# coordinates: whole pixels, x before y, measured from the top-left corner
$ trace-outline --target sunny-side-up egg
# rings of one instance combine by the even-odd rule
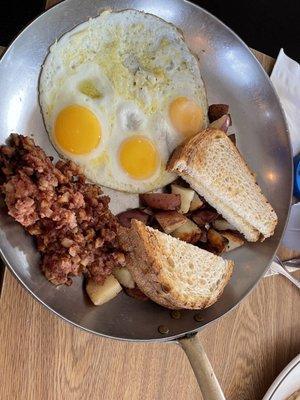
[[[79,163],[88,179],[101,185],[126,192],[145,192],[163,187],[174,179],[174,175],[165,171],[166,164],[171,153],[175,147],[207,126],[207,105],[206,94],[196,57],[191,53],[177,28],[157,17],[134,10],[128,10],[120,12],[104,12],[98,17],[91,19],[68,32],[52,45],[43,66],[39,84],[39,98],[45,125],[51,141],[61,156]]]

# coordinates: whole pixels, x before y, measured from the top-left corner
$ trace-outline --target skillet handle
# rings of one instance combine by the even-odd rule
[[[192,367],[201,391],[204,400],[226,400],[222,390],[212,368],[211,364],[199,339],[195,335],[190,337],[186,337],[179,339],[179,343],[186,354]]]

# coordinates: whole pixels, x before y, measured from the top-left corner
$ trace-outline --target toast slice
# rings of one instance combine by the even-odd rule
[[[119,237],[122,246],[126,253],[126,265],[137,285],[147,296],[155,302],[165,307],[173,309],[200,309],[208,307],[217,301],[222,293],[232,274],[234,263],[197,247],[177,239],[150,227],[137,220],[132,220],[131,229],[120,228]]]
[[[212,206],[249,241],[255,242],[259,239],[262,240],[273,235],[277,222],[277,215],[257,184],[254,175],[250,170],[236,147],[224,132],[217,129],[208,128],[198,134],[175,150],[168,163],[167,169],[178,174],[189,183],[195,191],[206,199],[208,203]]]

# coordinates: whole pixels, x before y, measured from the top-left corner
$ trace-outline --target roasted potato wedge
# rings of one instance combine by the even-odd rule
[[[212,228],[210,228],[207,233],[208,250],[212,251],[213,252],[218,255],[225,251],[228,243],[228,239],[227,239],[221,234]]]
[[[199,226],[204,226],[211,223],[219,217],[219,215],[216,211],[210,210],[202,210],[200,209],[192,214],[192,218],[195,223]]]
[[[183,241],[194,244],[200,240],[202,236],[202,230],[192,221],[188,219],[187,219],[186,223],[175,230],[171,233],[171,235]]]
[[[101,286],[93,280],[89,279],[86,286],[86,291],[94,305],[101,305],[107,302],[115,297],[122,289],[122,288],[117,279],[113,275],[109,275]]]
[[[114,277],[116,278],[121,285],[127,288],[132,289],[135,287],[135,283],[129,270],[125,267],[120,267],[122,268],[115,268],[113,272]]]
[[[229,108],[230,107],[226,104],[213,104],[209,106],[208,111],[208,116],[210,123],[222,117],[223,115],[228,114]]]
[[[121,225],[127,228],[130,228],[131,224],[131,220],[134,219],[138,220],[146,224],[149,222],[150,216],[149,214],[139,209],[131,209],[118,214],[117,217]]]
[[[124,289],[127,295],[133,298],[142,301],[146,301],[150,299],[136,286],[133,288],[126,288]]]
[[[200,199],[199,195],[195,192],[194,191],[194,196],[190,204],[189,212],[192,212],[197,210],[201,208],[204,204],[204,202]]]
[[[222,218],[218,218],[212,222],[212,227],[218,231],[235,230],[236,230],[229,222]]]
[[[229,114],[226,114],[214,121],[210,124],[210,127],[213,128],[221,130],[226,133],[227,133],[228,129],[231,124],[231,118]]]
[[[179,211],[184,214],[188,212],[190,208],[190,205],[194,197],[195,192],[193,189],[187,188],[175,184],[171,184],[171,189],[172,193],[180,195],[181,199],[181,203]]]
[[[187,218],[180,213],[176,211],[170,211],[162,211],[155,213],[155,217],[158,222],[165,233],[169,234],[187,222]]]
[[[147,193],[139,195],[141,203],[151,208],[165,210],[176,210],[180,208],[181,204],[181,198],[179,194],[169,193]]]
[[[228,252],[244,245],[245,241],[239,234],[234,232],[224,231],[223,233],[222,231],[222,236],[226,238],[228,241],[227,245],[226,246],[225,251]]]

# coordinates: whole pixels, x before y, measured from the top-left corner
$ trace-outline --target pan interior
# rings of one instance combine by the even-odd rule
[[[181,29],[190,48],[199,58],[202,75],[207,89],[209,103],[228,103],[237,135],[238,146],[250,166],[257,174],[259,183],[278,214],[279,224],[273,237],[262,243],[246,245],[230,254],[236,265],[233,277],[220,300],[214,306],[200,312],[183,311],[181,319],[173,319],[169,311],[151,302],[140,302],[122,294],[101,307],[93,307],[84,293],[81,279],[75,279],[71,287],[55,287],[46,281],[39,269],[39,257],[31,239],[2,209],[0,220],[0,247],[4,258],[14,273],[35,297],[60,316],[81,327],[95,333],[115,338],[131,340],[166,340],[200,328],[232,309],[253,287],[264,273],[278,246],[283,232],[289,208],[291,188],[291,154],[286,125],[278,100],[266,75],[247,47],[226,26],[202,9],[182,0],[151,0],[125,0],[119,1],[101,0],[66,0],[43,14],[22,32],[7,51],[0,64],[0,142],[4,142],[11,132],[33,135],[35,141],[50,155],[57,156],[46,134],[39,108],[37,88],[40,69],[49,47],[55,39],[78,24],[96,15],[103,9],[110,8],[116,10],[132,8],[155,14]],[[112,198],[112,208],[116,211],[134,205],[136,198],[108,191]],[[157,330],[160,325],[166,325],[170,333],[163,335]],[[195,320],[195,314],[200,314],[201,322]]]

